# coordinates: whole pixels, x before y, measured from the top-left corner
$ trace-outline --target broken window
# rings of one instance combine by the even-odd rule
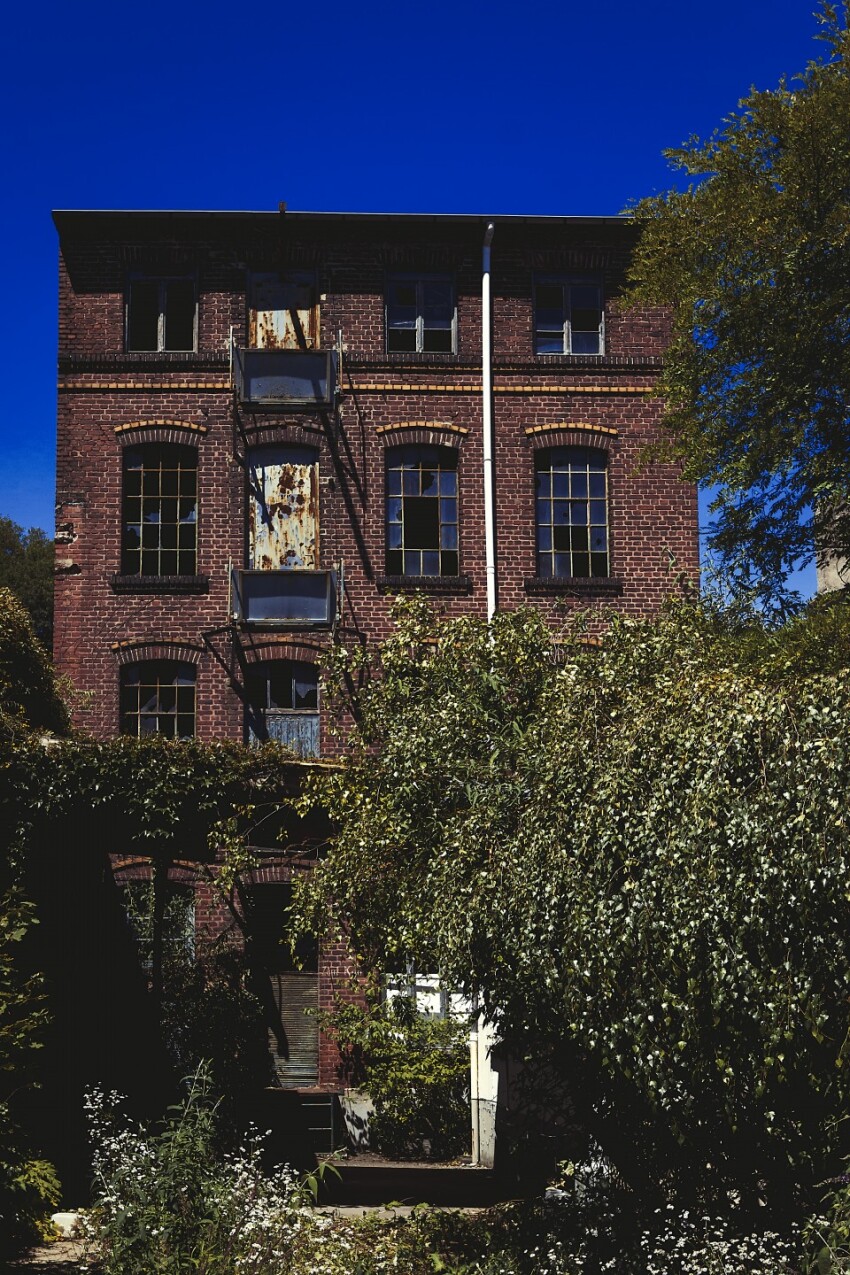
[[[536,458],[537,528],[537,569],[539,577],[605,577],[609,575],[608,494],[607,456],[604,452],[590,448],[568,447],[540,451]]]
[[[157,734],[170,738],[189,738],[195,735],[196,671],[194,666],[185,662],[169,660],[143,661],[122,668],[120,692],[120,733],[138,737]]]
[[[386,569],[388,575],[423,576],[457,576],[459,572],[458,539],[457,452],[452,449],[429,446],[405,446],[390,449],[387,456],[386,533],[387,540]]]
[[[153,577],[160,576],[190,576],[196,573],[197,523],[197,452],[193,447],[173,444],[146,444],[125,449],[123,457],[123,525],[121,570],[124,575]]]
[[[569,279],[554,277],[545,277],[536,279],[534,301],[534,332],[535,354],[602,354],[604,349],[604,317],[601,285],[591,280]]]
[[[280,660],[253,669],[246,678],[248,738],[252,744],[275,739],[304,756],[317,756],[319,752],[319,704],[318,671],[316,665],[302,661]]]
[[[131,352],[192,351],[196,349],[196,291],[194,277],[163,278],[141,277],[130,279],[128,291],[126,327],[127,350]]]
[[[387,350],[391,353],[454,353],[456,349],[456,317],[453,282],[447,276],[392,276],[387,283],[386,319],[387,329]]]

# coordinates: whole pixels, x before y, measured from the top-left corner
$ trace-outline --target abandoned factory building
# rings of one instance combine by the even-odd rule
[[[663,311],[624,308],[620,300],[636,230],[623,218],[298,213],[58,211],[54,215],[61,248],[58,416],[56,663],[80,692],[76,724],[101,739],[120,733],[253,741],[276,737],[309,759],[338,749],[323,715],[321,675],[335,635],[373,642],[388,633],[392,600],[401,592],[420,589],[450,616],[531,605],[548,613],[595,603],[637,616],[653,610],[698,563],[696,494],[672,465],[641,460],[657,436],[662,405],[654,393],[669,329]],[[280,1012],[291,1002],[293,1048],[278,1051],[282,1084],[335,1088],[334,1051],[319,1049],[317,1027],[303,1028],[301,1006],[323,999],[343,961],[338,952],[318,956],[314,971],[281,971]],[[255,878],[285,891],[288,867],[271,859]]]

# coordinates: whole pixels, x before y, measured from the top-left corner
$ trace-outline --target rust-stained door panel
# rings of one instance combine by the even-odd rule
[[[248,304],[249,348],[319,349],[319,310],[316,297],[315,280],[308,274],[280,274],[263,273],[250,276]]]
[[[319,482],[317,449],[307,447],[271,445],[250,450],[248,458],[249,489],[248,510],[248,531],[249,563],[256,570],[319,569]]]

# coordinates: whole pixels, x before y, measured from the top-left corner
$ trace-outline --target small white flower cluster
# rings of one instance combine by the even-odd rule
[[[774,1232],[737,1234],[728,1220],[706,1216],[693,1216],[686,1211],[676,1212],[668,1205],[668,1218],[660,1233],[643,1235],[642,1246],[646,1260],[646,1275],[792,1275],[799,1269],[794,1259],[799,1252],[799,1238],[796,1233],[783,1237]]]
[[[326,1267],[312,1267],[301,1260],[332,1227],[332,1220],[312,1210],[310,1196],[288,1165],[268,1172],[262,1166],[262,1137],[252,1130],[248,1139],[234,1152],[219,1157],[214,1151],[208,1110],[195,1092],[161,1134],[151,1134],[122,1115],[120,1095],[95,1090],[86,1095],[85,1106],[92,1134],[96,1202],[83,1224],[89,1250],[108,1275],[148,1275],[152,1272],[194,1270],[209,1275],[281,1275]],[[326,1268],[335,1275],[350,1275],[345,1261]]]

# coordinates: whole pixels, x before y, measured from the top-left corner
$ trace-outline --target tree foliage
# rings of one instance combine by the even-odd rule
[[[18,1107],[22,1091],[33,1082],[35,1056],[42,1047],[48,1017],[43,976],[33,967],[27,941],[35,921],[34,906],[21,889],[20,861],[13,851],[15,836],[7,823],[0,832],[0,1249],[34,1238],[45,1212],[58,1203],[59,1185],[52,1166],[35,1153],[19,1118]],[[43,748],[36,732],[65,729],[68,720],[45,652],[37,640],[25,608],[9,589],[0,588],[0,809],[14,790],[9,765],[17,749]]]
[[[67,711],[57,688],[52,667],[43,647],[38,642],[29,616],[24,606],[11,590],[0,587],[0,739],[7,739],[32,730],[44,730],[62,733],[67,729]]]
[[[393,970],[405,958],[439,970],[451,985],[480,991],[487,1013],[515,1053],[559,1062],[585,1107],[589,1126],[632,1182],[655,1182],[725,1199],[727,1191],[767,1192],[774,1203],[815,1178],[843,1146],[849,1071],[850,897],[846,773],[850,743],[850,691],[846,675],[850,609],[823,608],[774,635],[754,627],[733,632],[715,614],[676,603],[654,621],[615,620],[600,649],[586,646],[580,625],[569,626],[556,646],[537,613],[498,616],[491,629],[473,619],[438,621],[412,603],[380,652],[380,678],[366,678],[360,657],[342,655],[343,682],[362,682],[352,764],[324,779],[317,795],[341,822],[331,853],[303,887],[302,922],[317,929],[339,917],[365,959]]]
[[[693,181],[685,188],[642,200],[632,211],[642,233],[633,268],[633,299],[670,307],[674,328],[661,383],[673,451],[684,460],[686,477],[720,487],[712,542],[736,587],[770,594],[795,561],[811,558],[815,543],[821,558],[850,556],[850,132],[850,35],[847,30],[848,3],[838,6],[824,2],[819,15],[826,57],[809,63],[802,74],[770,91],[752,91],[706,142],[696,138],[666,154],[674,170]]]
[[[36,528],[26,530],[7,517],[0,517],[0,588],[9,588],[22,603],[28,612],[37,636],[49,650],[52,646],[53,628],[54,545],[43,530]]]

